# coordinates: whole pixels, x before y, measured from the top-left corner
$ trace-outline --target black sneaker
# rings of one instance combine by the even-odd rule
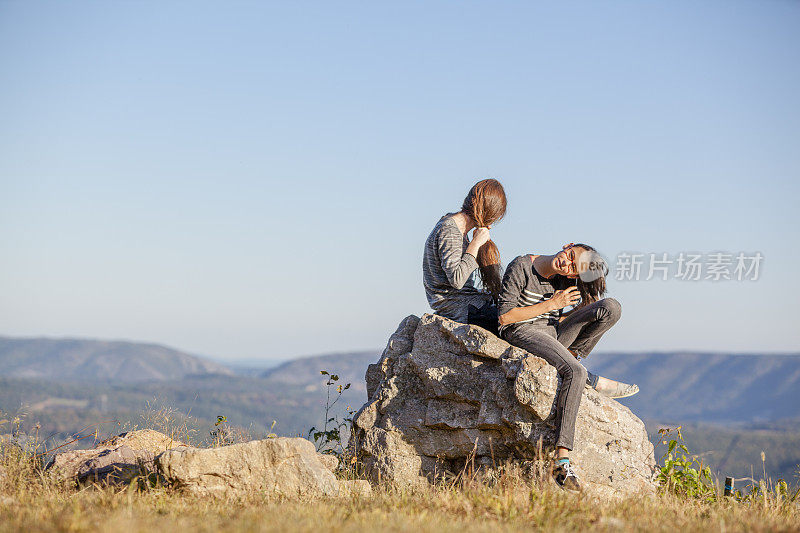
[[[555,481],[562,489],[573,492],[578,492],[582,491],[580,483],[570,463],[558,463],[553,472],[553,476]]]

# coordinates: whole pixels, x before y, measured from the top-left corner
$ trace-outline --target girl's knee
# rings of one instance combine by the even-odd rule
[[[575,359],[567,364],[564,368],[563,372],[564,376],[562,377],[570,377],[574,380],[582,383],[587,381],[588,376],[588,372],[586,368]]]
[[[588,372],[586,368],[578,362],[574,379],[577,379],[578,383],[585,383],[588,378]]]
[[[602,318],[611,319],[609,320],[617,321],[621,316],[621,304],[616,299],[612,298],[605,298],[598,301],[599,307],[602,311]]]

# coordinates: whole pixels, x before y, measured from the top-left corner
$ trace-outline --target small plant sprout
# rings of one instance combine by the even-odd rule
[[[344,446],[341,434],[352,422],[353,412],[348,405],[347,416],[341,420],[336,417],[331,417],[330,413],[335,404],[339,401],[344,391],[350,388],[351,384],[336,384],[341,378],[337,375],[321,369],[320,374],[328,377],[325,383],[326,389],[325,422],[321,430],[315,426],[310,429],[308,435],[314,442],[318,452],[333,454],[341,457],[344,453]],[[332,397],[332,391],[336,395]]]
[[[274,420],[273,420],[267,435],[266,438],[277,438],[277,436],[273,431],[274,428],[278,421]]]
[[[235,439],[232,431],[227,422],[227,417],[223,415],[219,415],[216,422],[214,424],[214,429],[209,432],[212,439],[212,446],[216,447],[229,445],[234,443]]]

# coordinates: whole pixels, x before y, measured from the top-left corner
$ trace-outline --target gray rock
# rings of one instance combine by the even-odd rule
[[[318,458],[323,465],[331,472],[335,472],[339,465],[339,459],[335,455],[329,454],[319,453]]]
[[[543,360],[509,344],[481,328],[457,323],[436,315],[426,314],[420,319],[412,315],[403,320],[376,364],[370,365],[366,373],[368,400],[355,416],[350,444],[351,450],[363,463],[372,481],[417,486],[438,475],[458,472],[472,455],[477,465],[492,465],[507,460],[531,461],[537,458],[540,439],[546,451],[552,449],[554,442],[554,402],[559,380],[555,369]],[[590,493],[603,497],[655,492],[655,456],[643,424],[629,409],[587,387],[584,392],[576,424],[576,446],[571,455],[579,475]]]
[[[261,440],[207,449],[189,449],[165,451],[154,460],[157,471],[172,487],[193,493],[205,495],[255,491],[261,491],[289,496],[338,496],[343,489],[331,471],[321,462],[313,444],[309,441],[301,438],[270,438]]]
[[[45,469],[53,476],[59,479],[70,480],[80,483],[95,482],[113,484],[122,484],[130,482],[136,476],[145,475],[152,470],[155,457],[166,450],[174,448],[186,448],[185,444],[175,440],[157,431],[147,429],[124,433],[97,444],[92,450],[75,450],[55,453]]]

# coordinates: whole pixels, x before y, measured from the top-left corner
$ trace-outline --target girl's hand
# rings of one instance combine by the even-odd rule
[[[490,239],[490,232],[488,227],[477,227],[473,232],[472,242],[470,244],[474,245],[476,249],[480,248],[484,244]]]
[[[560,290],[556,291],[550,301],[552,301],[557,310],[568,306],[577,304],[581,297],[578,288],[574,286],[571,286],[564,290]]]

